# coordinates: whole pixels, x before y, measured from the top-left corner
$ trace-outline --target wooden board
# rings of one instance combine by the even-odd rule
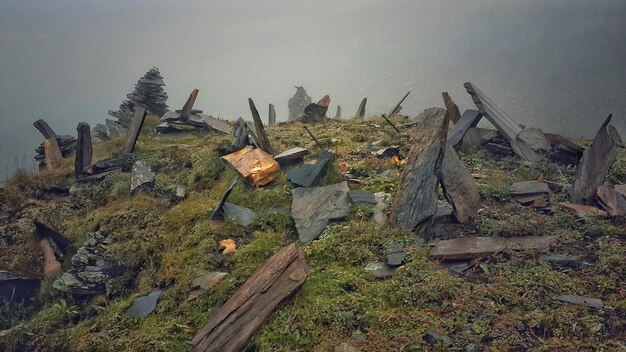
[[[558,236],[528,236],[524,237],[503,238],[499,237],[470,237],[439,241],[434,246],[429,255],[432,259],[453,260],[465,260],[478,258],[486,256],[505,250],[528,250],[547,251],[550,245],[557,241]]]
[[[402,181],[393,201],[389,220],[392,225],[417,231],[420,236],[426,228],[430,220],[437,210],[437,199],[436,192],[439,180],[440,168],[444,158],[449,121],[445,109],[435,108],[425,110],[418,119],[419,123],[412,129],[413,135],[412,145],[407,158],[407,163],[403,171]]]
[[[308,277],[309,271],[302,252],[295,243],[286,247],[267,260],[233,295],[226,303],[212,314],[208,322],[196,335],[193,339],[190,351],[197,352],[236,352],[243,351],[247,345],[254,332],[258,330],[269,317],[277,306],[300,289]]]
[[[75,157],[75,177],[78,179],[83,173],[85,168],[92,164],[92,160],[93,152],[90,129],[90,125],[84,122],[80,122],[77,127],[77,141]]]
[[[476,217],[481,205],[481,199],[473,177],[457,156],[452,146],[448,145],[444,157],[441,167],[440,178],[442,188],[446,197],[453,207],[455,217],[459,223],[471,223]]]
[[[253,101],[250,97],[248,100],[251,112],[254,122],[256,133],[256,141],[261,149],[272,156],[274,153],[267,136],[261,119],[258,110],[257,110]]]
[[[134,115],[128,130],[126,139],[124,145],[122,146],[121,153],[125,155],[133,153],[138,138],[147,113],[144,107],[135,106]]]
[[[609,125],[612,115],[611,113],[607,118],[596,135],[591,146],[585,150],[579,164],[576,178],[574,184],[569,193],[570,199],[573,203],[591,205],[595,203],[597,188],[602,185],[607,174],[617,155],[617,150],[618,144],[621,144],[621,139],[614,127]]]

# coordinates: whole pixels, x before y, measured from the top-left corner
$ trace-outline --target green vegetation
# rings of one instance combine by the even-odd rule
[[[508,190],[513,182],[540,178],[571,183],[576,171],[544,164],[528,167],[493,159],[482,150],[463,149],[458,154],[472,173],[481,175],[477,182],[484,204],[475,225],[476,236],[560,235],[553,251],[589,263],[578,269],[559,269],[539,260],[535,253],[503,252],[484,260],[460,278],[427,257],[429,248],[416,246],[413,234],[388,226],[380,227],[371,220],[372,207],[354,207],[347,221],[330,224],[318,241],[302,246],[311,274],[301,291],[279,308],[253,338],[253,351],[331,351],[344,340],[363,351],[418,351],[430,349],[421,339],[427,330],[450,336],[452,346],[436,345],[433,350],[464,351],[468,345],[487,351],[611,351],[624,349],[626,324],[626,298],[624,290],[626,271],[626,224],[621,220],[581,219],[553,207],[550,215],[511,202]],[[290,214],[291,188],[284,175],[265,188],[253,188],[240,180],[229,201],[255,210],[259,216],[247,229],[229,221],[217,224],[208,220],[211,212],[236,173],[223,164],[215,150],[217,145],[231,137],[199,134],[177,138],[156,136],[148,127],[137,145],[140,156],[157,174],[155,190],[145,193],[129,195],[129,170],[118,171],[101,182],[78,184],[71,178],[72,162],[67,160],[64,170],[43,175],[17,175],[0,194],[1,211],[10,214],[10,241],[0,238],[0,270],[16,270],[34,276],[39,275],[40,260],[35,242],[33,218],[52,224],[73,240],[73,250],[81,246],[88,232],[98,229],[109,234],[114,243],[105,254],[123,269],[109,295],[80,300],[54,291],[47,281],[34,305],[0,302],[0,350],[83,351],[184,351],[215,308],[224,303],[263,262],[286,245],[298,239]],[[365,145],[380,140],[380,145],[399,145],[402,156],[408,154],[410,133],[395,136],[381,119],[358,119],[310,127],[325,148],[333,149],[338,155],[323,185],[341,180],[340,164],[345,161],[362,183],[351,187],[392,194],[399,188],[401,167],[370,157]],[[384,260],[386,247],[397,241],[407,248],[406,264],[389,280],[376,280],[363,270],[367,262]],[[276,151],[298,146],[310,148],[314,160],[320,152],[299,123],[277,125],[267,129]],[[166,293],[155,311],[145,319],[128,318],[124,313],[136,298],[158,286]],[[212,269],[230,273],[221,283],[193,301],[186,301],[192,279]],[[602,310],[552,304],[553,295],[572,294],[601,298],[607,306]],[[611,183],[626,183],[626,155],[621,153],[608,178]],[[111,157],[123,141],[117,139],[95,146],[96,160]],[[237,251],[229,256],[220,254],[218,241],[230,238],[236,241]],[[187,186],[187,197],[182,201],[173,197],[177,183]],[[69,188],[69,194],[52,195],[56,188]],[[564,193],[556,193],[554,200],[564,199]],[[70,268],[70,258],[65,258],[64,268]]]

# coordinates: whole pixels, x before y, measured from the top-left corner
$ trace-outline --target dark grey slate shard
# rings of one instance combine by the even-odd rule
[[[19,302],[33,297],[39,288],[42,280],[28,278],[6,271],[0,271],[0,296],[8,300],[15,302]]]
[[[373,155],[379,158],[384,159],[388,159],[399,155],[399,147],[397,146],[390,146],[381,149],[373,153]]]
[[[365,266],[365,271],[371,273],[375,278],[380,279],[385,279],[391,277],[396,273],[397,267],[390,266],[383,262],[370,262]]]
[[[472,110],[468,109],[463,113],[458,121],[453,128],[449,133],[447,139],[447,144],[452,146],[456,146],[462,139],[465,134],[469,128],[476,127],[483,115],[478,110]]]
[[[223,208],[224,218],[233,220],[235,222],[243,226],[248,226],[253,223],[256,218],[257,214],[253,210],[230,203],[224,203]]]
[[[279,164],[282,168],[294,165],[299,163],[303,161],[304,156],[310,154],[309,150],[304,148],[299,147],[295,147],[285,151],[275,156],[274,158]]]
[[[34,127],[43,135],[44,139],[48,139],[50,138],[57,137],[56,133],[55,133],[49,125],[42,119],[39,119],[33,123]]]
[[[320,155],[315,164],[312,165],[306,164],[301,165],[291,170],[288,174],[289,181],[296,187],[306,187],[304,188],[316,187],[325,175],[333,159],[333,153],[326,151]]]
[[[361,190],[354,190],[348,192],[348,196],[350,199],[351,203],[356,205],[359,204],[377,204],[377,201],[372,192]]]
[[[599,309],[603,308],[604,305],[601,299],[584,297],[575,295],[558,295],[554,297],[555,302],[561,304],[571,304],[584,305],[592,308]]]
[[[472,262],[469,260],[455,260],[453,261],[442,261],[440,264],[449,270],[452,274],[457,275],[461,275],[471,267],[470,263]]]
[[[223,207],[239,179],[238,175],[234,177],[229,186],[220,200],[217,207],[216,207],[211,216],[211,219],[216,220],[220,220],[224,219],[224,214]]]
[[[190,112],[190,114],[202,114],[203,112],[203,110],[197,109],[191,109]],[[178,109],[174,111],[179,114],[183,112],[183,109]]]
[[[566,257],[566,256],[550,254],[546,254],[539,257],[539,259],[547,262],[552,265],[564,267],[575,268],[579,268],[583,264],[575,258]]]
[[[440,341],[447,346],[452,344],[452,340],[450,337],[433,332],[426,332],[423,336],[423,340],[427,343],[431,345],[435,344],[438,341]]]
[[[327,226],[329,221],[343,219],[349,215],[350,207],[349,200],[347,194],[349,189],[346,181],[340,183],[322,187],[310,188],[296,188],[292,190],[292,204],[291,215],[295,222],[300,241],[305,244],[317,239]]]
[[[359,105],[355,116],[358,117],[364,117],[365,115],[366,110],[367,98],[363,98],[363,99]]]
[[[387,265],[392,266],[397,266],[401,265],[404,261],[405,253],[404,247],[401,244],[397,243],[392,243],[387,250]]]
[[[88,169],[90,174],[99,174],[108,171],[116,169],[128,167],[132,159],[132,155],[123,155],[121,156],[115,157],[103,160],[98,161],[91,165]]]
[[[492,143],[489,143],[485,144],[485,149],[486,149],[490,152],[499,155],[509,155],[513,154],[513,150],[510,146],[502,144]]]
[[[67,237],[60,232],[50,226],[45,224],[38,221],[33,221],[36,228],[37,233],[41,236],[54,240],[55,243],[64,250],[66,250],[68,246],[72,243]]]
[[[142,160],[136,162],[133,166],[130,187],[130,191],[132,192],[140,188],[146,189],[150,187],[154,184],[155,176],[150,167]]]
[[[163,293],[159,290],[148,293],[148,295],[139,297],[136,299],[126,312],[127,316],[139,318],[144,318],[148,316],[155,309],[157,304]]]

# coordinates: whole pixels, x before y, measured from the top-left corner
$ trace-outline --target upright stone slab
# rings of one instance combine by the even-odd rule
[[[60,168],[62,164],[63,157],[56,138],[52,137],[53,138],[46,139],[44,143],[45,163],[47,170],[54,170]]]
[[[75,157],[75,177],[78,179],[83,172],[85,168],[91,165],[93,152],[92,145],[90,127],[86,122],[80,122],[77,127],[77,132],[78,136],[77,141]]]
[[[191,113],[199,92],[199,90],[197,89],[193,89],[188,99],[184,105],[179,118],[181,120],[187,120],[191,117]]]
[[[356,117],[364,117],[365,115],[366,108],[367,98],[363,98],[357,110]]]
[[[341,119],[341,107],[339,104],[337,107],[336,113],[334,119],[338,120]]]
[[[436,192],[439,180],[440,168],[444,158],[449,119],[448,121],[445,109],[438,109],[424,115],[414,129],[413,141],[402,176],[402,181],[394,199],[389,220],[392,225],[417,231],[421,235],[437,209],[437,199]]]
[[[452,146],[448,145],[446,150],[441,168],[441,184],[446,197],[453,207],[455,218],[461,223],[471,223],[476,217],[481,205],[480,195],[476,186],[475,181],[468,170],[458,158]]]
[[[386,116],[387,118],[390,117],[391,117],[399,113],[402,108],[401,104],[404,102],[410,93],[410,91],[403,96],[403,97],[389,112]]]
[[[448,92],[442,92],[443,101],[447,112],[448,117],[452,123],[456,125],[459,120],[461,116],[458,106],[454,102],[449,95]]]
[[[273,104],[269,104],[268,122],[268,126],[271,126],[276,124],[276,115],[275,108]]]
[[[142,107],[135,107],[133,119],[129,128],[127,134],[126,140],[121,150],[121,154],[129,154],[133,153],[138,138],[146,116],[146,110]]]
[[[622,142],[618,132],[614,127],[609,125],[612,115],[611,113],[607,118],[597,133],[591,146],[584,151],[583,156],[578,167],[577,175],[573,187],[569,190],[570,200],[574,203],[590,205],[594,204],[596,199],[596,192],[599,186],[602,185],[607,174],[617,155],[617,148]]]
[[[254,121],[256,133],[258,139],[257,142],[262,150],[271,155],[275,154],[274,153],[269,141],[269,139],[266,134],[262,121],[253,101],[250,97],[248,100],[252,116]]]

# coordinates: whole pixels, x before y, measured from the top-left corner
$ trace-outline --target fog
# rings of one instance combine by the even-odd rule
[[[295,92],[294,85],[303,85],[315,101],[328,93],[332,100],[329,114],[333,116],[337,104],[341,105],[344,118],[354,114],[362,97],[368,97],[367,115],[387,112],[407,90],[411,92],[402,112],[413,116],[430,106],[442,106],[441,92],[447,90],[462,110],[474,107],[462,85],[466,80],[474,83],[520,123],[573,137],[592,137],[607,113],[615,113],[614,124],[623,135],[626,126],[626,1],[555,0],[551,1],[493,0],[452,1],[435,0],[249,1],[63,0],[0,0],[0,175],[5,175],[5,165],[12,169],[15,156],[28,158],[28,164],[42,138],[31,123],[43,117],[58,134],[76,134],[76,124],[82,120],[93,126],[107,118],[107,109],[115,110],[149,67],[158,66],[164,78],[171,110],[180,108],[193,88],[201,90],[195,106],[214,116],[231,119],[241,116],[251,118],[246,99],[252,96],[265,119],[268,102],[275,104],[279,121],[287,118],[287,101]]]

